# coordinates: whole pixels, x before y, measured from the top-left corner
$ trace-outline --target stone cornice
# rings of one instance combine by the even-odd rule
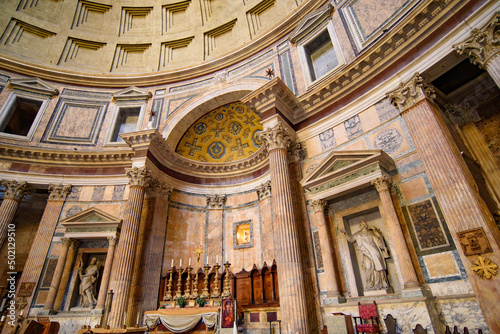
[[[481,68],[485,68],[488,62],[492,57],[500,52],[500,13],[497,12],[489,22],[483,27],[481,29],[477,28],[472,29],[470,38],[463,42],[454,46],[457,53],[466,55],[470,58],[471,62]]]
[[[158,72],[149,74],[143,73],[137,75],[131,74],[121,75],[97,75],[95,74],[89,75],[65,71],[55,67],[49,67],[27,64],[15,59],[8,58],[3,55],[0,58],[0,68],[31,76],[35,76],[41,78],[70,84],[105,87],[119,87],[136,86],[140,87],[156,85],[163,85],[171,82],[175,82],[197,78],[211,73],[218,72],[250,57],[263,50],[282,39],[294,29],[303,19],[306,15],[324,5],[325,0],[313,0],[303,2],[295,12],[282,20],[273,28],[268,30],[268,32],[260,37],[240,47],[236,50],[232,50],[224,54],[212,61],[207,61],[195,66],[164,72]]]
[[[110,167],[123,166],[130,166],[131,160],[134,154],[130,149],[119,151],[86,151],[52,150],[33,147],[23,147],[0,144],[0,159],[18,162],[18,161],[48,164],[66,164],[70,163],[73,165],[105,165]]]
[[[387,96],[391,103],[395,106],[402,112],[412,107],[422,100],[427,99],[433,101],[435,97],[435,90],[433,86],[426,83],[419,73],[416,73],[409,81],[405,83],[401,83],[399,87],[394,91],[387,94]]]
[[[261,115],[265,112],[273,108],[275,108],[292,122],[294,121],[294,115],[299,112],[300,106],[299,101],[293,93],[279,77],[276,77],[258,89],[243,97],[241,101],[247,105],[251,109],[259,115]]]

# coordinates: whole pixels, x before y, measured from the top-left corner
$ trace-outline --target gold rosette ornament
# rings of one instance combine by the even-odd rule
[[[475,259],[473,261],[473,265],[471,268],[476,274],[483,278],[490,279],[494,276],[498,274],[498,266],[489,259],[485,258],[480,255]]]

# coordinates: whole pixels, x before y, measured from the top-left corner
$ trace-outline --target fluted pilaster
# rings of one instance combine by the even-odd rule
[[[109,324],[111,328],[117,328],[124,324],[124,315],[127,310],[130,290],[131,282],[133,275],[134,261],[137,248],[137,241],[142,210],[145,193],[145,189],[151,179],[148,171],[145,167],[141,168],[134,167],[133,169],[127,170],[130,188],[129,197],[124,216],[120,237],[120,241],[117,248],[117,255],[113,265],[114,277],[111,287],[114,291],[114,295],[112,307],[109,316]]]
[[[43,309],[50,312],[54,312],[54,304],[56,296],[61,280],[62,275],[68,252],[69,247],[71,243],[71,239],[67,238],[61,238],[62,245],[60,251],[59,257],[53,276],[48,294],[46,300],[45,304]]]
[[[388,228],[395,250],[392,255],[397,259],[397,263],[400,269],[402,277],[399,279],[402,281],[404,289],[419,287],[420,285],[414,268],[412,262],[410,254],[406,244],[403,232],[389,191],[390,179],[384,176],[373,180],[372,182],[380,196],[382,212],[385,218]]]
[[[464,161],[437,107],[424,92],[426,85],[422,83],[416,86],[425,97],[415,104],[407,106],[398,103],[401,99],[401,91],[390,92],[389,97],[394,104],[399,107],[431,184],[441,208],[448,227],[456,245],[460,245],[457,233],[476,228],[483,228],[494,251],[487,256],[495,263],[500,263],[500,255],[498,244],[500,237],[500,233],[478,192],[473,178]],[[500,312],[500,305],[496,299],[500,291],[500,285],[498,279],[486,280],[482,279],[473,272],[471,268],[473,258],[467,258],[461,246],[457,248],[488,324],[491,330],[500,332],[500,324],[494,320]],[[409,85],[414,85],[410,80]]]
[[[16,212],[23,197],[27,195],[31,192],[31,188],[26,182],[8,181],[2,181],[1,184],[5,189],[4,199],[0,207],[0,249],[1,249],[5,241],[7,235],[8,225],[12,223]]]
[[[297,228],[294,217],[294,212],[287,157],[287,147],[290,141],[290,137],[280,123],[275,127],[264,131],[261,136],[268,146],[271,181],[273,208],[276,227],[276,255],[278,271],[278,280],[280,292],[280,306],[283,322],[284,333],[309,333],[308,326],[303,274],[301,266]]]
[[[469,57],[472,63],[486,70],[500,88],[500,39],[498,35],[498,29],[500,29],[500,13],[497,12],[492,18],[484,27],[472,29],[470,38],[463,42],[454,46],[455,50],[460,54],[464,54]]]
[[[118,236],[110,236],[106,239],[108,239],[108,248],[102,277],[101,284],[98,296],[96,305],[96,309],[104,309],[109,284],[110,276],[111,271],[113,263],[113,259],[115,251],[115,247],[118,241]]]
[[[335,272],[335,268],[332,253],[332,247],[328,233],[328,229],[324,213],[327,203],[325,200],[317,200],[310,203],[314,209],[316,222],[318,228],[318,232],[321,248],[321,253],[323,261],[325,284],[325,289],[326,287],[328,297],[340,297],[339,289],[338,278]]]
[[[215,262],[216,256],[220,256],[220,262],[223,263],[223,230],[223,226],[222,222],[223,216],[223,210],[226,199],[226,195],[214,195],[206,195],[208,212],[207,252],[207,256]]]

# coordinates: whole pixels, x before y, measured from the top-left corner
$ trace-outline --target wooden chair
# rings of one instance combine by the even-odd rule
[[[375,300],[372,304],[361,305],[358,301],[358,308],[360,316],[358,317],[354,317],[356,326],[357,333],[381,333],[380,328]],[[356,319],[359,319],[359,325],[358,323]]]
[[[387,334],[397,334],[396,329],[397,329],[396,320],[391,314],[388,314],[384,320],[387,330]]]
[[[417,324],[415,328],[414,330],[413,328],[413,333],[416,334],[427,334],[428,332],[428,330],[423,328],[420,324]]]

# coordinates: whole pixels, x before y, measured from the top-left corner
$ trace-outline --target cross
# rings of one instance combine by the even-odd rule
[[[217,124],[216,129],[211,129],[211,132],[215,132],[216,137],[219,138],[219,133],[224,132],[225,132],[225,129],[221,129],[219,128],[219,124]]]
[[[244,153],[243,149],[249,147],[248,143],[242,144],[241,143],[241,139],[238,138],[237,141],[237,146],[233,146],[231,149],[231,151],[238,151],[238,155],[239,157],[244,155]]]
[[[198,139],[194,138],[193,141],[193,143],[189,143],[187,142],[183,145],[186,147],[190,148],[189,155],[194,157],[195,151],[201,151],[202,149],[202,147],[196,145]]]
[[[15,304],[17,304],[16,307],[18,310],[22,310],[23,309],[27,306],[27,302],[25,298],[23,297],[21,297],[16,300]]]
[[[274,76],[274,72],[273,68],[269,67],[271,68],[266,69],[266,76],[270,79],[272,79]]]
[[[248,115],[244,115],[244,116],[246,119],[244,123],[245,125],[252,124],[250,125],[254,126],[253,122],[255,118],[255,116],[253,116],[249,117]]]
[[[197,248],[193,254],[197,257],[197,269],[199,266],[200,258],[201,254],[205,253],[206,252],[202,249],[202,245],[198,245]]]

